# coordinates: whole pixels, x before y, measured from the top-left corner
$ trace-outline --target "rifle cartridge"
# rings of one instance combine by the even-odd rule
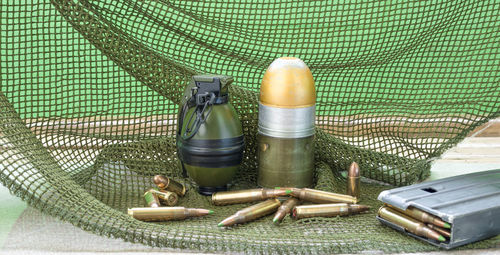
[[[243,203],[247,203],[257,201],[262,201],[271,198],[275,198],[280,196],[284,196],[290,193],[292,190],[278,189],[270,189],[262,188],[260,189],[253,189],[233,191],[227,191],[217,192],[212,195],[212,201],[214,205],[225,205]]]
[[[173,206],[177,204],[178,200],[178,196],[176,193],[164,190],[151,189],[148,191],[156,195],[160,201],[160,203],[169,206]]]
[[[287,199],[278,209],[273,219],[273,221],[275,224],[279,224],[287,214],[291,213],[292,209],[296,206],[300,204],[300,201],[297,199],[292,197],[288,199]]]
[[[214,213],[213,211],[205,209],[192,208],[176,207],[162,207],[150,208],[144,207],[146,208],[129,208],[127,214],[138,220],[145,221],[158,221],[181,220],[186,219],[186,218],[203,216]]]
[[[427,226],[433,230],[434,230],[442,235],[447,238],[450,238],[451,237],[451,233],[447,230],[443,228],[438,227],[432,224],[428,223]]]
[[[357,198],[352,196],[334,193],[317,190],[306,188],[300,189],[296,188],[292,188],[291,195],[300,199],[300,200],[307,201],[320,204],[331,203],[342,203],[355,204],[359,201]]]
[[[351,215],[360,213],[369,210],[370,208],[369,206],[353,204],[340,203],[336,204],[331,204],[309,205],[297,206],[293,209],[292,218],[297,219],[307,218],[314,217],[330,217]]]
[[[158,196],[151,191],[151,189],[147,191],[146,191],[143,196],[148,206],[153,208],[158,207],[160,207],[160,202]]]
[[[416,235],[424,237],[438,241],[445,242],[446,240],[442,235],[426,226],[424,223],[418,221],[391,208],[386,206],[382,206],[378,211],[378,215],[382,218],[394,224],[399,226]]]
[[[350,166],[348,171],[347,184],[347,190],[346,194],[354,197],[358,199],[359,201],[360,193],[360,178],[361,180],[359,165],[355,162],[353,162]]]
[[[425,223],[429,223],[439,227],[447,228],[451,228],[450,224],[443,221],[437,217],[418,209],[414,207],[409,207],[405,210],[403,210],[394,206],[387,204],[387,206],[394,210],[409,216],[420,221]]]
[[[276,211],[281,204],[278,199],[274,198],[275,199],[270,199],[251,206],[238,211],[233,215],[225,219],[217,225],[220,227],[225,226],[231,226],[237,224],[245,223],[272,213]]]
[[[180,196],[184,196],[186,192],[186,189],[184,185],[169,178],[162,175],[155,175],[153,178],[153,182],[157,185],[160,190],[165,190],[173,192]]]

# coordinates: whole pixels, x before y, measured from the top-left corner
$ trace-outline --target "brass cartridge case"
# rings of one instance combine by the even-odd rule
[[[317,190],[305,188],[301,189],[293,188],[292,189],[291,195],[300,199],[300,200],[307,201],[314,203],[322,204],[329,203],[341,203],[356,204],[358,201],[358,199],[352,196],[334,193]]]
[[[360,170],[358,164],[354,161],[350,166],[348,171],[347,182],[347,189],[346,194],[354,197],[358,199],[359,201],[360,195],[360,178],[361,180],[360,174]]]
[[[452,237],[451,236],[451,232],[450,232],[447,230],[443,228],[438,227],[432,224],[429,224],[428,222],[427,226],[433,230],[439,233],[445,237],[448,238]]]
[[[153,208],[158,207],[160,207],[160,202],[157,195],[152,192],[151,189],[147,191],[146,191],[143,196],[148,206]]]
[[[160,190],[165,190],[173,192],[180,196],[184,196],[186,192],[186,189],[184,185],[169,178],[161,175],[155,175],[153,179],[153,182],[157,185]]]
[[[176,207],[159,207],[155,208],[132,208],[128,209],[128,215],[129,215],[138,220],[145,221],[162,221],[177,220],[181,220],[192,217],[197,217],[206,215],[214,213],[213,211],[205,209],[192,208]]]
[[[240,210],[233,215],[225,219],[217,225],[220,226],[232,226],[230,225],[245,223],[272,213],[276,211],[281,204],[279,200],[274,198],[254,205]]]
[[[442,235],[426,226],[424,223],[420,222],[389,207],[384,206],[379,209],[378,213],[379,217],[380,217],[390,222],[403,228],[409,232],[413,233],[413,234],[431,239],[443,242],[446,240]]]
[[[415,219],[425,223],[430,223],[436,226],[446,228],[451,228],[451,225],[432,215],[416,208],[412,207],[410,207],[405,210],[403,210],[391,205],[386,205],[388,206],[392,209],[399,212],[409,216]]]
[[[300,201],[297,199],[292,197],[285,201],[278,209],[273,219],[274,224],[275,223],[278,223],[282,221],[285,216],[290,213],[294,207],[300,204]]]
[[[363,205],[357,205],[342,203],[336,204],[328,204],[312,205],[296,206],[293,210],[292,216],[294,219],[298,219],[314,217],[328,217],[343,216],[355,214],[360,213],[366,211],[370,209],[370,207]]]
[[[164,190],[161,191],[156,189],[150,189],[149,191],[157,196],[160,201],[160,203],[169,206],[173,206],[177,204],[178,200],[178,196],[176,193]]]
[[[292,190],[278,189],[270,189],[262,188],[260,189],[253,189],[233,191],[229,191],[217,192],[212,195],[212,201],[214,205],[225,205],[243,203],[247,203],[257,201],[262,201],[271,198],[275,198],[280,196],[284,196],[290,193]]]

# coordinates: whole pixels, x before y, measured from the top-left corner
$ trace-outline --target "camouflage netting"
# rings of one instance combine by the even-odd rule
[[[407,185],[425,179],[429,174],[430,162],[462,139],[476,127],[500,114],[499,55],[499,29],[500,3],[496,1],[391,1],[360,1],[349,3],[333,3],[329,1],[175,1],[45,0],[29,3],[7,0],[1,3],[0,181],[14,193],[36,208],[97,234],[155,246],[185,248],[206,251],[329,253],[355,253],[365,251],[404,252],[435,250],[435,248],[380,225],[375,219],[378,192],[391,187],[372,182],[363,186],[362,202],[374,207],[369,214],[338,218],[321,218],[293,221],[288,218],[279,226],[272,226],[269,217],[247,224],[224,230],[216,227],[219,221],[246,205],[213,207],[207,198],[197,194],[195,184],[190,179],[182,179],[174,145],[175,117],[181,92],[194,73],[214,73],[235,76],[235,83],[231,90],[231,100],[241,117],[247,144],[244,161],[231,189],[256,187],[256,137],[258,88],[266,67],[278,56],[297,56],[309,65],[317,83],[316,188],[344,193],[345,181],[340,173],[353,161],[359,162],[365,177],[395,186]],[[215,216],[159,224],[136,221],[126,215],[126,207],[143,206],[141,195],[150,186],[153,174],[164,174],[187,184],[189,192],[179,205],[216,210]],[[491,239],[465,247],[480,248],[498,245],[499,240]]]

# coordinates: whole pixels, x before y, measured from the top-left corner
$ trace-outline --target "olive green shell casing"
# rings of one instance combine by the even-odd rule
[[[314,164],[314,136],[299,138],[281,138],[273,137],[261,134],[258,134],[257,137],[259,146],[258,150],[259,168],[258,184],[263,187],[271,188],[278,186],[283,186],[287,187],[291,186],[300,188],[305,187],[309,187],[313,184]]]

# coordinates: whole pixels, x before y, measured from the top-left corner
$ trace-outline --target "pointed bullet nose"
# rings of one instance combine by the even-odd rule
[[[349,168],[348,172],[348,176],[351,177],[359,177],[360,175],[360,170],[359,166],[356,162],[352,162],[352,163]]]
[[[356,204],[354,205],[350,205],[351,209],[352,208],[357,212],[362,212],[367,211],[372,208],[369,206]]]

